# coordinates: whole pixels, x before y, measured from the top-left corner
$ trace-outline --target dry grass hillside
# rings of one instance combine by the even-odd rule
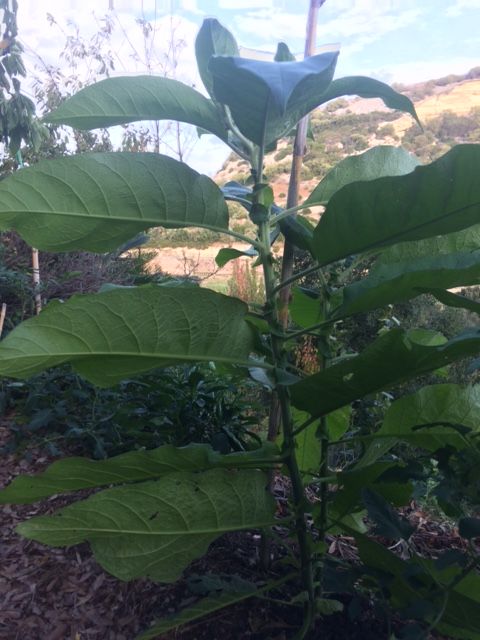
[[[433,147],[433,155],[440,155],[456,143],[470,141],[472,131],[463,132],[459,122],[459,132],[442,131],[442,117],[452,114],[458,118],[472,119],[471,129],[478,132],[471,141],[480,143],[480,78],[468,78],[480,73],[479,67],[464,76],[451,76],[414,85],[396,87],[414,101],[417,112],[426,132],[422,132],[409,115],[391,111],[378,99],[365,99],[337,100],[323,109],[317,110],[312,116],[312,126],[315,140],[308,143],[309,148],[305,161],[305,178],[302,184],[301,197],[305,197],[328,169],[345,156],[363,151],[370,147],[381,144],[404,144],[411,152],[416,153],[424,160],[430,160],[422,156],[425,134]],[[290,140],[281,140],[275,152],[267,155],[265,161],[266,174],[272,182],[277,202],[283,205],[286,196],[291,159],[290,150]],[[247,181],[249,176],[247,163],[231,155],[215,178],[220,185],[232,180]]]
[[[464,142],[480,142],[480,67],[462,76],[450,76],[414,85],[394,87],[413,99],[423,126],[423,131],[410,116],[387,109],[380,100],[350,99],[339,99],[314,112],[311,118],[312,139],[308,140],[308,149],[305,158],[300,195],[303,200],[327,172],[345,156],[360,153],[373,146],[385,144],[402,145],[423,162],[430,162],[456,144]],[[208,230],[163,230],[153,240],[153,245],[162,248],[155,261],[156,266],[172,274],[183,275],[196,271],[204,277],[210,275],[210,281],[230,276],[231,264],[223,271],[217,272],[212,250],[207,249],[219,238]],[[280,140],[275,151],[265,157],[265,173],[273,187],[277,204],[285,206],[291,160],[291,140]],[[248,182],[249,170],[246,162],[232,154],[214,179],[221,185],[229,181]],[[232,229],[244,235],[253,229],[245,210],[234,204],[230,209]],[[310,218],[315,221],[315,211]],[[224,238],[223,247],[229,242]]]

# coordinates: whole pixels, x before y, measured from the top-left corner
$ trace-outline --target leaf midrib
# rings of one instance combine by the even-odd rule
[[[172,224],[185,227],[198,227],[205,228],[222,233],[228,233],[230,228],[216,226],[209,224],[203,224],[200,222],[195,222],[176,219],[162,219],[146,217],[141,217],[133,218],[125,216],[118,216],[90,214],[89,213],[53,210],[49,210],[29,209],[15,210],[9,209],[8,214],[14,216],[21,216],[26,213],[30,214],[72,218],[84,218],[87,220],[98,220],[102,222],[111,222],[143,224],[147,226],[164,226]],[[5,212],[0,212],[0,216]]]
[[[173,359],[189,361],[193,360],[209,362],[213,360],[217,362],[234,362],[240,365],[249,366],[257,366],[260,368],[270,369],[274,366],[264,362],[258,362],[255,360],[246,360],[224,356],[217,356],[213,354],[204,354],[198,355],[194,353],[185,355],[173,353],[163,353],[137,352],[105,351],[75,352],[65,351],[63,352],[53,353],[44,352],[33,355],[14,355],[15,362],[24,359],[46,359],[50,357],[63,357],[83,359],[94,357],[138,357],[158,360],[159,359],[169,360]],[[9,347],[13,350],[16,347]]]
[[[209,529],[176,530],[170,531],[121,530],[117,529],[77,527],[61,528],[55,525],[54,528],[38,527],[33,528],[35,533],[50,533],[69,532],[82,533],[83,531],[89,534],[95,533],[104,534],[131,535],[158,536],[179,536],[202,535],[209,535],[213,534],[218,535],[219,532],[231,532],[253,528],[266,527],[278,524],[278,520],[273,519],[262,522],[257,522],[220,527]],[[28,520],[26,523],[28,529]],[[21,524],[19,528],[23,528]]]

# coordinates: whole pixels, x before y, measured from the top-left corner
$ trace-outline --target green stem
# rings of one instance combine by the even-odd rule
[[[295,274],[278,284],[275,288],[275,293],[295,282],[313,273],[321,268],[321,265],[315,264],[315,265]]]
[[[297,637],[304,638],[306,634],[312,627],[315,616],[315,595],[313,565],[313,561],[309,534],[306,523],[306,499],[302,480],[296,456],[294,432],[290,405],[289,388],[278,383],[276,390],[279,402],[283,432],[283,451],[285,455],[284,462],[288,469],[292,487],[292,496],[295,524],[295,529],[299,547],[302,583],[307,595],[307,600],[305,604],[303,625]],[[274,366],[280,369],[285,368],[287,356],[283,344],[283,339],[275,335],[279,330],[279,323],[275,285],[275,276],[271,251],[269,233],[269,219],[258,224],[260,242],[262,246],[260,254],[264,274],[266,301],[265,318],[268,322],[271,330],[270,335]],[[255,187],[259,186],[262,181],[264,150],[262,146],[257,149],[257,155],[253,164],[253,173],[255,180]],[[253,207],[257,204],[254,188]]]
[[[295,339],[304,335],[310,335],[308,334],[317,335],[315,330],[324,328],[332,324],[333,320],[325,320],[321,322],[303,329],[286,334],[285,339],[290,340]]]
[[[244,159],[251,162],[252,161],[253,153],[254,146],[252,142],[243,135],[238,128],[234,121],[229,108],[227,105],[223,105],[224,112],[228,125],[231,130],[239,140],[243,143],[250,153],[251,157],[249,157],[236,147],[230,145],[233,150]]]
[[[290,407],[289,389],[280,384],[277,389],[281,409],[284,444],[290,453],[285,462],[289,471],[291,481],[296,533],[299,546],[301,573],[303,586],[307,594],[304,613],[304,622],[298,638],[303,638],[313,625],[315,614],[315,595],[313,563],[310,538],[305,519],[305,513],[306,499],[302,480],[295,452],[295,442],[293,432],[293,424]],[[275,343],[278,339],[273,338]]]
[[[260,242],[257,240],[239,233],[235,232],[231,230],[225,230],[220,233],[222,233],[231,236],[248,244],[250,244],[258,251],[260,251],[262,246]]]
[[[310,208],[313,206],[320,206],[319,204],[313,203],[301,203],[303,204],[296,205],[283,210],[282,212],[271,218],[271,225],[273,226],[283,219],[284,219],[304,209]]]

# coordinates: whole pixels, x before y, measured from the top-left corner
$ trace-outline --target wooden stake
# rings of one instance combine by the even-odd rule
[[[299,190],[303,160],[305,153],[308,122],[308,116],[306,116],[298,123],[295,137],[286,208],[296,207],[298,203]],[[326,0],[310,0],[309,11],[307,21],[305,47],[305,57],[311,56],[314,51],[315,45],[318,15],[319,10]],[[275,441],[280,427],[280,411],[276,394],[272,394],[269,416],[268,435],[268,440]],[[290,278],[293,272],[294,260],[294,246],[285,238],[281,274],[281,282]],[[284,330],[288,325],[288,309],[291,287],[289,286],[281,289],[279,293],[279,318]]]
[[[34,297],[35,305],[35,311],[37,315],[41,312],[42,308],[42,299],[40,291],[40,286],[41,282],[40,278],[39,259],[39,254],[38,249],[32,248],[32,276],[34,288],[36,292]]]
[[[306,150],[306,142],[309,116],[307,115],[298,123],[294,143],[291,169],[287,199],[286,208],[292,208],[298,205],[300,183],[303,160]],[[307,21],[304,57],[309,57],[313,54],[315,46],[318,16],[318,12],[326,0],[310,0],[309,11]],[[294,263],[294,247],[292,243],[285,239],[282,263],[281,281],[286,280],[292,276]],[[287,286],[281,289],[279,294],[280,302],[280,318],[282,325],[286,330],[288,323],[288,306],[291,287]]]
[[[6,303],[2,303],[0,314],[0,337],[1,337],[5,320],[6,314],[6,310],[7,306]]]

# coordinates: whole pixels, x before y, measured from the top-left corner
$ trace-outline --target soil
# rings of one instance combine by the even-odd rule
[[[48,514],[89,493],[84,491],[65,497],[53,497],[33,505],[8,505],[0,507],[2,538],[0,545],[0,640],[132,640],[155,620],[170,615],[195,601],[196,597],[188,587],[188,577],[209,573],[233,574],[254,582],[278,578],[286,568],[280,563],[273,564],[274,568],[267,576],[258,569],[259,535],[254,533],[229,534],[213,543],[207,556],[193,564],[182,580],[173,585],[163,585],[143,580],[124,583],[105,573],[93,558],[87,544],[68,548],[51,548],[21,538],[14,530],[16,524],[35,515]],[[251,599],[214,614],[185,629],[163,635],[164,640],[286,640],[293,637],[300,622],[297,608],[265,600]],[[352,622],[345,614],[335,614],[320,621],[309,640],[359,640],[388,638],[388,631],[383,620],[379,620],[367,606],[361,616]],[[415,543],[422,552],[463,546],[454,530],[444,525],[432,523],[420,513],[411,510],[411,516],[420,524]],[[4,455],[0,469],[0,487],[6,485],[18,474],[39,472],[54,460],[38,447],[26,452]],[[339,557],[356,560],[356,551],[350,539],[331,538],[330,553]],[[9,440],[8,419],[0,423],[0,447]],[[281,503],[286,497],[286,487],[280,484],[277,492]]]

